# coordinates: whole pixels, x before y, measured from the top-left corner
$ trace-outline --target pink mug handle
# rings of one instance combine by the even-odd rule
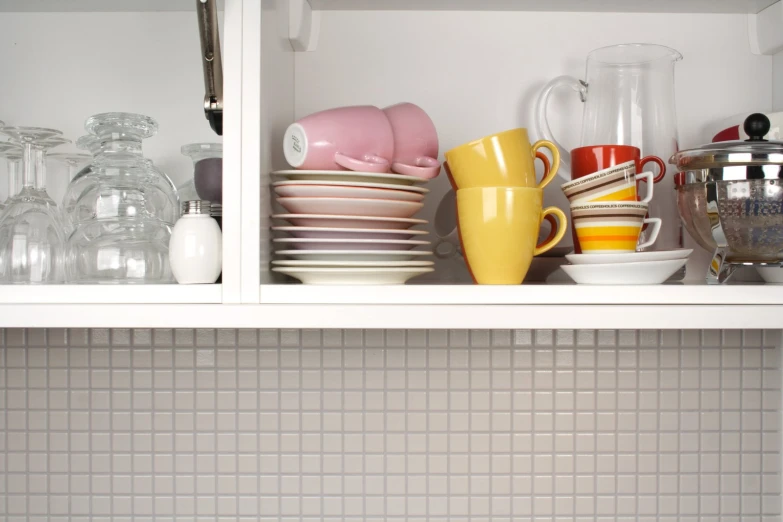
[[[368,154],[359,159],[337,152],[334,156],[334,161],[343,168],[353,171],[380,173],[388,173],[390,166],[389,161],[384,158],[377,156]]]
[[[391,168],[393,172],[400,174],[419,177],[425,179],[431,179],[436,177],[440,173],[441,163],[435,158],[423,156],[415,159],[415,165],[411,165],[403,163],[393,163]]]

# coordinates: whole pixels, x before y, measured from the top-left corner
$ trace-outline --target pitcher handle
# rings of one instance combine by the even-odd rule
[[[539,95],[536,104],[536,118],[535,123],[538,136],[546,140],[553,142],[560,151],[560,175],[569,182],[570,180],[567,171],[570,171],[571,158],[569,152],[555,138],[551,130],[546,116],[549,97],[556,88],[563,87],[569,87],[580,95],[583,102],[587,92],[586,84],[571,76],[559,76],[550,81],[543,89]]]

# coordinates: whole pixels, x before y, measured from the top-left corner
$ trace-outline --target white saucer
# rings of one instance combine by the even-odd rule
[[[687,259],[674,259],[674,260],[640,262],[603,264],[564,265],[560,267],[569,277],[579,284],[606,285],[654,285],[663,283],[678,270],[687,263]]]
[[[332,261],[294,260],[280,260],[272,261],[273,265],[288,267],[323,267],[346,268],[363,267],[374,268],[393,267],[397,268],[402,267],[429,267],[434,265],[434,261],[345,261],[336,259]]]
[[[303,186],[324,186],[347,187],[360,187],[369,188],[386,189],[426,194],[431,191],[427,188],[408,185],[404,185],[385,183],[364,182],[354,181],[335,181],[323,179],[317,180],[304,180],[298,179],[296,180],[289,180],[277,181],[272,183],[272,187]]]
[[[282,250],[276,252],[277,255],[284,256],[299,260],[316,261],[327,261],[331,262],[340,261],[377,261],[381,262],[394,261],[405,261],[434,255],[431,251],[398,250],[392,251],[354,250]]]
[[[298,279],[303,283],[317,285],[380,285],[403,284],[413,277],[434,271],[434,269],[422,267],[416,268],[303,268],[284,267],[286,268],[273,268],[272,271],[282,273]]]
[[[421,202],[399,201],[384,199],[373,199],[334,197],[278,197],[276,201],[289,212],[299,214],[350,215],[364,217],[409,218],[425,206]]]
[[[639,262],[660,261],[682,259],[686,258],[694,251],[691,249],[675,249],[677,250],[625,253],[590,254],[588,253],[576,254],[569,254],[564,257],[573,265],[594,264],[618,264],[634,262]]]
[[[372,229],[407,229],[415,225],[423,225],[428,223],[426,220],[414,218],[392,218],[337,215],[309,214],[275,214],[272,218],[285,220],[297,226],[308,227],[332,227],[349,228]]]
[[[344,228],[316,227],[275,226],[270,228],[277,232],[286,232],[297,238],[328,239],[344,239],[348,240],[361,239],[409,239],[416,236],[428,235],[428,232],[424,230],[400,229],[366,229]]]
[[[314,185],[291,185],[275,187],[274,190],[278,196],[288,198],[354,198],[376,200],[386,200],[420,202],[424,199],[425,195],[420,193],[399,190],[349,186],[342,186],[320,185],[316,184]]]
[[[399,185],[405,185],[422,184],[428,182],[429,180],[413,176],[388,173],[377,173],[346,171],[301,170],[283,170],[272,172],[272,175],[277,176],[292,180],[318,180],[362,182],[377,183],[383,183]]]
[[[277,244],[282,244],[289,245],[293,248],[305,250],[352,250],[356,249],[367,250],[408,250],[420,246],[428,246],[432,242],[421,240],[383,239],[355,239],[351,240],[337,239],[314,239],[292,238],[277,238],[272,241]]]

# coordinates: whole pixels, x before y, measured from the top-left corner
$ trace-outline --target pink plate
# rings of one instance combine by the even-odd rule
[[[382,199],[366,199],[323,197],[282,197],[277,199],[278,203],[291,213],[308,214],[346,215],[368,217],[381,217],[410,218],[424,206],[422,202],[398,201]]]
[[[278,232],[286,232],[295,238],[316,239],[343,239],[347,240],[360,239],[410,239],[414,237],[428,234],[428,232],[421,230],[387,229],[370,229],[315,227],[275,226],[271,230]]]
[[[419,246],[426,246],[432,244],[428,241],[410,240],[387,240],[357,239],[348,241],[339,239],[312,239],[290,238],[279,238],[272,241],[282,249],[286,249],[291,248],[305,250],[409,250]]]
[[[276,214],[271,217],[287,221],[293,225],[303,227],[317,227],[321,228],[326,227],[345,228],[368,229],[407,229],[416,225],[424,225],[428,223],[426,220],[413,218],[396,218],[368,217],[341,215],[303,214]]]
[[[378,199],[388,200],[421,202],[424,198],[424,194],[405,191],[362,187],[317,185],[288,185],[286,186],[279,186],[274,188],[277,195],[284,197],[320,197],[351,198]]]

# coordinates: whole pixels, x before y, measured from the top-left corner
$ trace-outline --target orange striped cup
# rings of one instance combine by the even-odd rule
[[[660,218],[646,218],[648,210],[648,204],[639,202],[602,202],[578,203],[571,206],[572,222],[583,253],[619,253],[634,252],[639,249],[651,246],[658,237],[662,222]],[[650,239],[642,244],[638,244],[643,224],[651,224]]]
[[[646,203],[651,201],[653,194],[653,183],[652,174],[648,172],[636,173],[636,165],[634,161],[629,161],[571,181],[560,186],[571,204],[587,202],[612,201],[637,201],[637,181],[643,179],[647,180],[647,193],[641,202]]]

